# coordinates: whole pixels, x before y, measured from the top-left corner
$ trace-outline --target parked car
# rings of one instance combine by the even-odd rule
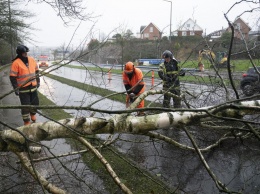
[[[240,87],[242,91],[245,96],[251,96],[258,92],[260,92],[260,76],[253,67],[250,67],[247,71],[247,72],[243,74],[243,77],[241,81],[240,82]],[[260,67],[257,67],[257,68],[260,73]]]

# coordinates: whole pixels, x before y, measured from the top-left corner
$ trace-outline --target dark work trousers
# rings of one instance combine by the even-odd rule
[[[20,99],[21,105],[39,105],[39,100],[37,92],[37,90],[36,90],[32,92],[19,93],[19,97]],[[23,108],[22,107],[21,112],[23,119],[23,121],[26,122],[30,121],[30,114],[33,115],[35,115],[37,110],[34,107],[33,109],[27,108]]]
[[[180,91],[179,87],[173,88],[175,87],[173,87],[169,89],[169,87],[167,86],[163,86],[163,90],[169,92],[170,92],[178,96],[180,96]],[[172,97],[166,94],[164,94],[163,107],[168,108],[170,108],[170,102]],[[173,97],[173,100],[174,108],[181,108],[181,99],[175,99],[175,101]]]

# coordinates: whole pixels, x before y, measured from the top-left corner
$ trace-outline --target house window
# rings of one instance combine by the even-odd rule
[[[191,27],[190,26],[190,24],[187,24],[187,28]]]
[[[195,35],[194,31],[190,31],[190,36],[194,36]]]
[[[150,27],[150,28],[149,32],[153,32],[153,27]]]
[[[182,36],[187,36],[187,32],[185,31],[183,31],[182,34]]]
[[[149,33],[144,33],[144,38],[148,38],[149,37]]]
[[[239,30],[241,28],[241,24],[240,23],[236,23],[235,25],[235,29]]]

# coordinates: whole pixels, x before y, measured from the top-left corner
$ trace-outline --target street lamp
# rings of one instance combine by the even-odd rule
[[[171,26],[172,22],[172,1],[164,0],[162,1],[170,2],[171,3],[170,16],[170,29],[169,40],[171,43],[171,28],[172,24]]]

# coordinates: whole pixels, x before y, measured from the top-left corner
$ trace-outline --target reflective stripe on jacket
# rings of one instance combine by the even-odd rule
[[[133,75],[131,79],[132,80],[130,80],[125,72],[124,71],[122,75],[123,77],[123,81],[124,85],[130,84],[129,85],[132,87],[137,85],[135,84],[140,85],[144,85],[144,86],[141,90],[137,95],[138,95],[144,92],[145,90],[145,83],[143,79],[143,75],[141,70],[139,68],[135,68],[134,71]],[[134,90],[135,86],[134,88],[131,90]]]
[[[13,62],[11,66],[10,72],[10,76],[12,76],[16,77],[17,81],[18,87],[25,87],[30,85],[35,86],[37,85],[36,79],[32,79],[36,77],[36,72],[38,69],[37,63],[35,61],[32,57],[28,57],[28,67],[26,66],[20,58],[18,58],[15,60]],[[26,82],[29,80],[30,80],[28,83]]]
[[[163,81],[164,84],[170,85],[174,84],[176,86],[180,85],[179,84],[179,80],[178,78],[179,68],[180,70],[177,60],[173,59],[171,59],[169,63],[164,62],[159,65],[159,69],[158,73],[160,77]]]

